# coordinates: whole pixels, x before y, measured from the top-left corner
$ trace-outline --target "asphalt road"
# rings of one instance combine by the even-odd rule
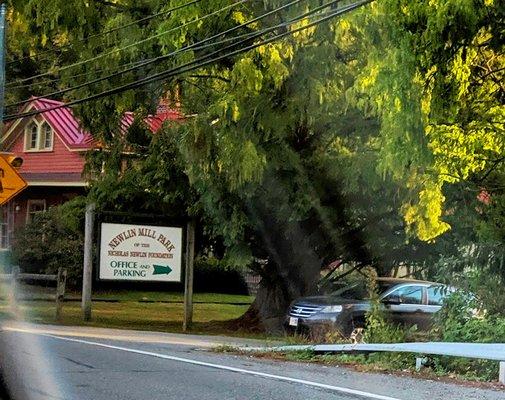
[[[9,386],[15,389],[16,399],[24,400],[41,399],[88,399],[92,400],[137,399],[155,400],[160,399],[263,399],[312,399],[384,399],[420,400],[453,399],[505,399],[505,392],[464,387],[458,385],[380,374],[359,373],[345,368],[296,363],[270,361],[210,352],[197,345],[145,342],[141,340],[142,335],[137,333],[134,340],[115,340],[103,335],[79,337],[78,328],[74,328],[72,335],[56,335],[6,330],[0,333],[1,363]]]

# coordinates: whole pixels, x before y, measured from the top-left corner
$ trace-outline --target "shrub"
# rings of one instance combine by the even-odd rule
[[[244,279],[241,269],[227,265],[217,258],[206,256],[195,258],[194,283],[194,290],[198,292],[211,292],[235,294],[248,294],[247,285]]]
[[[505,318],[491,315],[482,310],[482,305],[474,298],[462,292],[456,292],[445,301],[441,311],[436,314],[433,332],[439,340],[449,342],[496,343],[505,343]],[[496,379],[498,375],[498,366],[495,361],[477,360],[449,357],[433,357],[435,371],[441,373],[454,372],[474,379],[489,380]]]
[[[417,328],[413,327],[406,329],[388,322],[384,314],[379,297],[377,283],[377,274],[375,270],[371,268],[365,271],[366,275],[366,283],[371,303],[371,310],[365,315],[366,327],[364,337],[364,342],[371,343],[396,343],[406,341],[407,336],[411,334]]]
[[[82,230],[84,217],[85,198],[79,197],[61,205],[53,207],[43,213],[36,215],[32,221],[18,231],[14,239],[13,250],[13,262],[20,266],[21,270],[26,272],[37,273],[55,274],[60,267],[67,268],[67,286],[76,288],[80,283],[82,278],[83,236]]]

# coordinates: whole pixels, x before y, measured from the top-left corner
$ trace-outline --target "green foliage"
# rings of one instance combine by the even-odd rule
[[[435,271],[434,278],[439,281],[452,285],[466,292],[474,294],[480,303],[478,308],[485,308],[488,315],[504,316],[505,305],[504,266],[503,249],[498,245],[489,246],[481,245],[475,245],[471,248],[464,248],[460,249],[460,254],[448,257],[440,257],[439,261],[433,265]]]
[[[443,341],[459,342],[501,343],[505,341],[505,317],[490,316],[486,311],[482,309],[482,305],[474,297],[462,292],[456,292],[449,297],[440,311],[436,314],[435,331]]]
[[[411,189],[412,197],[405,202],[404,212],[406,221],[414,233],[423,240],[430,240],[444,233],[450,227],[444,219],[444,188],[457,182],[474,181],[484,187],[484,176],[502,162],[505,151],[504,133],[505,109],[503,101],[504,88],[502,84],[505,64],[504,45],[502,40],[503,8],[497,1],[420,1],[388,0],[374,3],[368,12],[359,13],[349,18],[366,58],[364,65],[351,92],[353,100],[365,111],[380,117],[382,146],[380,161],[381,169],[391,174]]]
[[[194,284],[195,291],[204,292],[230,293],[243,294],[247,294],[247,287],[242,273],[242,269],[233,266],[227,265],[222,261],[214,257],[206,256],[202,256],[195,259]]]
[[[437,313],[434,328],[434,332],[440,341],[455,342],[484,343],[505,343],[505,318],[490,315],[483,310],[479,311],[481,306],[476,299],[461,292],[456,292],[448,298],[441,310]],[[462,358],[444,357],[434,357],[434,370],[440,373],[455,372],[464,376],[484,380],[495,380],[498,375],[498,366],[496,362],[481,360],[471,360]]]
[[[395,325],[394,325],[387,321],[382,304],[379,298],[377,283],[377,274],[375,270],[369,268],[366,271],[366,284],[369,295],[371,306],[370,310],[366,313],[365,320],[365,333],[363,339],[365,343],[397,343],[405,342],[407,337],[417,328],[413,327],[408,329]]]
[[[188,180],[177,160],[177,152],[173,136],[166,132],[159,132],[154,138],[151,133],[146,133],[147,127],[136,123],[129,132],[127,137],[131,142],[125,140],[119,141],[106,150],[94,152],[88,156],[87,172],[93,182],[91,186],[90,197],[100,209],[114,211],[153,213],[175,218],[193,214],[188,208],[191,203],[191,193]]]
[[[35,216],[32,222],[28,223],[24,228],[17,232],[13,247],[13,262],[19,265],[22,271],[36,273],[56,274],[59,267],[67,269],[67,283],[69,287],[79,287],[82,278],[83,252],[83,227],[85,203],[85,198],[78,197],[62,205],[53,207],[46,211]]]
[[[277,42],[210,64],[195,71],[82,105],[75,109],[83,124],[105,147],[90,156],[88,172],[92,179],[91,198],[103,209],[150,212],[176,218],[187,214],[198,217],[204,238],[216,248],[225,265],[253,266],[275,295],[266,296],[281,316],[289,300],[313,290],[321,267],[336,259],[375,265],[383,276],[399,265],[426,267],[431,275],[438,254],[455,255],[481,241],[490,258],[496,259],[503,241],[504,122],[502,8],[493,0],[386,0],[369,4],[361,10]],[[10,67],[9,77],[21,77],[100,54],[108,54],[95,61],[59,71],[55,83],[36,79],[32,94],[42,94],[55,87],[66,87],[105,75],[121,65],[163,55],[233,27],[280,5],[278,0],[238,3],[226,12],[199,23],[189,22],[229,4],[230,0],[209,0],[172,12],[169,18],[155,18],[120,31],[81,42],[82,37],[102,32],[185,2],[152,0],[78,3],[74,1],[13,1],[12,55],[20,56],[70,44],[60,54]],[[69,93],[69,98],[85,97],[203,57],[216,49],[209,48],[187,52],[108,80]],[[161,96],[181,106],[181,112],[189,116],[183,124],[165,124],[153,138],[140,121],[155,110]],[[240,29],[237,34],[253,33],[296,16],[320,2],[310,0]],[[133,111],[137,121],[125,136],[116,134],[125,111]],[[387,330],[379,316],[369,322],[375,331]],[[476,204],[476,198],[483,190],[493,200]],[[27,96],[27,91],[19,89],[8,94],[13,99]],[[122,47],[153,35],[140,46]],[[396,332],[384,332],[384,339],[394,340]],[[258,259],[269,259],[268,265],[253,262]]]

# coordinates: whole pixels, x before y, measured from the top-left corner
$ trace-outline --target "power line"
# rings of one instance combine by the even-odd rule
[[[106,56],[120,52],[129,48],[134,47],[177,30],[215,15],[249,1],[250,0],[240,0],[236,2],[226,6],[220,9],[204,15],[165,31],[125,46],[121,48],[115,49],[109,51],[90,58],[57,68],[55,70],[42,73],[15,81],[15,83],[21,83],[33,79],[42,77],[66,70],[74,67],[98,60]]]
[[[216,42],[208,43],[219,37],[233,32],[237,30],[285,9],[303,0],[295,0],[236,26],[195,43],[176,50],[166,55],[160,56],[138,63],[138,65],[86,82],[73,86],[69,88],[63,89],[29,99],[6,105],[6,107],[15,107],[37,99],[50,97],[60,95],[89,85],[107,80],[150,64],[165,60],[173,56],[188,50],[200,50],[212,46],[219,45],[244,37],[248,38],[252,36],[252,38],[257,37],[275,29],[286,25],[287,23],[280,24],[276,26],[268,28],[262,31],[241,35],[226,39]],[[342,0],[334,0],[334,1],[322,6],[317,7],[309,12],[313,13],[318,11]],[[220,51],[227,50],[231,46],[228,46]],[[304,14],[298,18],[302,18],[307,15]],[[244,41],[234,44],[236,45],[244,42]]]
[[[74,42],[50,49],[45,50],[38,53],[34,55],[29,55],[19,59],[9,61],[7,64],[8,65],[20,62],[29,59],[37,59],[41,55],[59,51],[66,48],[71,47],[77,42],[86,42],[93,38],[103,36],[141,23],[157,17],[169,14],[174,11],[187,7],[196,3],[200,2],[202,0],[194,0],[187,3],[177,6],[171,8],[139,19],[118,27],[112,28],[103,32],[93,34],[77,40]]]
[[[69,107],[130,90],[143,85],[197,69],[228,57],[254,49],[273,42],[287,36],[310,28],[337,16],[342,15],[369,3],[374,0],[362,0],[328,13],[323,17],[300,27],[274,36],[268,39],[245,47],[203,62],[195,66],[190,66],[186,63],[177,68],[152,75],[132,83],[127,84],[86,97],[72,101],[62,105],[54,106],[41,110],[35,110],[24,113],[13,114],[4,116],[4,121],[27,117],[66,107]],[[187,65],[189,67],[184,69]]]
[[[200,42],[203,43],[203,42],[231,32],[239,28],[246,26],[272,14],[287,8],[296,3],[304,0],[295,0],[268,12],[230,29],[215,35]],[[126,63],[119,66],[120,67],[126,67],[138,64],[143,64],[141,66],[154,62],[159,61],[164,58],[175,54],[183,49],[180,49],[167,55],[157,57],[146,60],[142,60]],[[14,82],[6,85],[11,89],[29,87],[57,82],[61,78],[54,78],[56,79],[51,79],[40,82],[35,82],[13,86],[11,86]],[[96,71],[89,71],[73,75],[67,78],[77,78],[82,76],[105,71],[105,69],[100,69]],[[46,94],[38,97],[47,97],[54,94]],[[21,104],[21,102],[9,105],[12,106]],[[126,70],[119,73],[125,73],[132,70]],[[26,79],[33,79],[32,76]],[[188,45],[186,49],[190,48]],[[108,77],[103,78],[107,79]]]
[[[281,38],[306,29],[329,19],[335,16],[340,15],[373,1],[374,0],[364,0],[339,9],[334,12],[330,12],[324,17],[300,28],[277,35],[269,39],[212,59],[201,63],[202,58],[189,62],[170,70],[165,71],[146,77],[135,82],[122,85],[112,89],[58,106],[47,108],[43,110],[36,110],[25,113],[10,115],[5,116],[5,120],[8,120],[42,113],[67,106],[71,106],[110,95],[115,94],[141,86],[179,74],[197,69],[220,60],[261,46],[270,43],[279,38]],[[287,24],[291,24],[323,8],[330,6],[339,2],[341,0],[333,0],[333,1],[319,7],[293,19]],[[229,46],[210,54],[202,59],[208,58],[222,51],[234,46]],[[194,66],[190,65],[198,64]]]
[[[23,84],[12,86],[7,85],[7,89],[12,90],[22,88],[28,88],[42,85],[46,85],[57,82],[61,80],[61,78],[54,78],[52,79],[46,79],[38,82],[34,82],[26,84]],[[92,74],[96,74],[107,70],[106,68],[102,68],[97,70],[91,70],[73,75],[67,77],[68,79],[72,79]],[[116,71],[119,71],[119,68],[140,64],[149,60],[139,60],[130,62],[119,65]],[[11,85],[14,83],[16,82],[12,82]]]

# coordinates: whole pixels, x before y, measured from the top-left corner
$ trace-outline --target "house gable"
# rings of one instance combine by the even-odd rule
[[[49,109],[45,112],[31,117],[26,117],[15,121],[8,126],[2,140],[4,147],[8,148],[17,138],[21,132],[19,128],[24,127],[35,118],[38,121],[45,121],[51,126],[56,135],[58,135],[67,148],[71,151],[78,151],[87,150],[93,147],[94,143],[91,135],[83,130],[79,125],[78,121],[73,114],[73,111],[68,107],[63,107],[56,109],[51,109],[56,106],[64,106],[64,103],[50,99],[40,98],[32,98],[18,113],[23,113],[35,110],[41,110]]]
[[[38,115],[36,120],[40,123],[45,120],[53,130],[53,140],[52,149],[32,151],[26,149],[25,138],[25,129],[29,123],[34,119],[28,117],[24,123],[18,125],[12,135],[12,142],[6,146],[6,150],[15,153],[23,158],[23,164],[19,170],[22,175],[37,173],[45,173],[49,174],[54,173],[81,173],[85,164],[84,155],[80,152],[71,151],[71,150],[62,138],[58,130],[45,119],[42,115]]]
[[[30,185],[47,186],[84,185],[81,175],[85,164],[84,152],[97,147],[99,143],[95,142],[90,134],[82,129],[71,108],[66,106],[61,102],[49,99],[32,97],[18,113],[24,113],[34,110],[45,112],[28,117],[18,119],[7,125],[2,140],[4,149],[22,157],[24,161],[20,171]],[[165,104],[160,104],[156,114],[147,116],[144,120],[145,124],[155,134],[167,120],[183,120],[179,112],[171,109]],[[45,134],[41,129],[37,130],[37,140],[26,134],[27,130],[34,121],[39,128],[46,123],[51,127],[52,135],[52,145],[44,143]],[[126,112],[120,124],[119,131],[124,134],[131,125],[135,117],[133,113]]]

